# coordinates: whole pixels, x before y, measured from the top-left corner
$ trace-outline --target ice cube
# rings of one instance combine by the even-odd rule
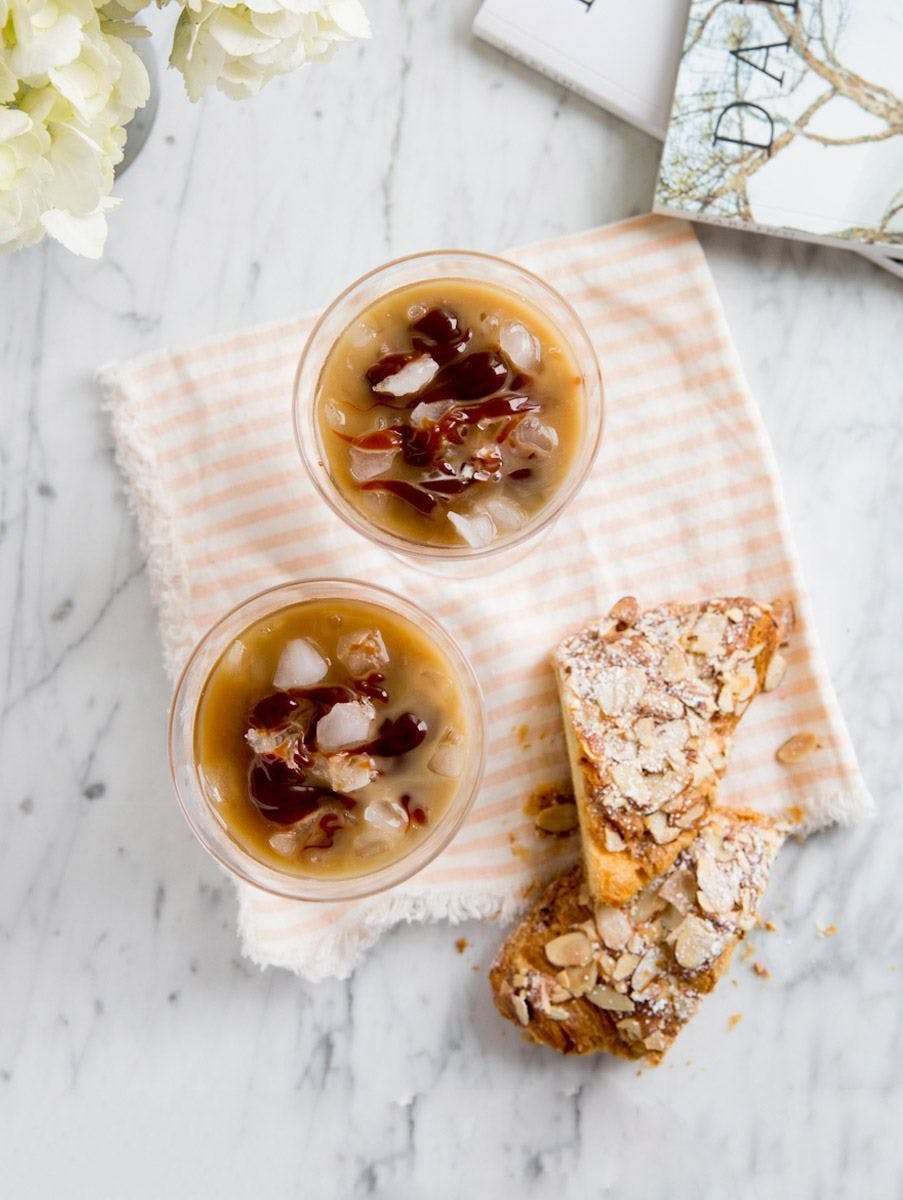
[[[492,519],[487,515],[481,513],[476,515],[467,516],[449,510],[448,518],[462,538],[473,548],[481,548],[487,546],[492,542],[496,531]]]
[[[454,405],[452,401],[443,400],[430,402],[419,402],[410,413],[410,422],[416,428],[423,428],[429,423],[437,423]]]
[[[503,323],[500,330],[499,343],[502,351],[514,367],[523,372],[534,372],[540,364],[540,345],[536,337],[520,322],[508,320]]]
[[[350,333],[350,343],[356,348],[360,349],[369,345],[376,337],[376,330],[361,320],[355,324]]]
[[[369,755],[337,753],[328,755],[319,754],[314,756],[310,769],[312,773],[334,791],[345,793],[357,791],[367,786],[378,774],[374,760]]]
[[[338,703],[318,721],[316,729],[317,748],[327,754],[338,750],[357,745],[367,741],[375,714],[373,704],[368,700]]]
[[[240,639],[235,639],[223,656],[221,662],[221,668],[233,675],[240,676],[244,671],[246,664],[247,648]]]
[[[309,639],[301,638],[288,642],[284,647],[273,677],[273,686],[278,689],[301,688],[309,687],[320,682],[327,674],[329,663]]]
[[[425,304],[421,303],[414,303],[409,306],[406,312],[407,320],[412,324],[422,318],[429,310]]]
[[[199,765],[199,770],[203,783],[205,792],[216,804],[223,804],[229,795],[232,778],[232,772],[229,765],[223,762],[219,762],[213,765]]]
[[[466,753],[463,734],[448,727],[440,740],[434,753],[428,762],[428,768],[434,773],[443,777],[452,778],[457,778],[462,774],[466,760]]]
[[[404,365],[397,371],[374,386],[373,391],[379,394],[386,394],[396,397],[412,395],[430,383],[440,368],[430,355],[420,355]]]
[[[363,815],[364,821],[373,827],[390,836],[404,831],[408,824],[408,816],[401,804],[393,800],[379,799],[370,801],[365,807]]]
[[[514,447],[519,451],[530,456],[538,455],[542,457],[551,453],[558,445],[559,441],[557,431],[553,428],[544,424],[534,415],[529,415],[517,424],[509,439]]]
[[[527,519],[527,514],[516,502],[506,497],[492,497],[484,502],[484,508],[498,529],[504,532],[513,532],[519,530],[525,523]]]
[[[351,445],[349,449],[349,470],[356,482],[365,482],[383,475],[390,470],[397,454],[397,450],[365,450]]]
[[[296,855],[303,845],[303,832],[298,827],[272,834],[269,840],[270,847],[281,855],[288,857]]]
[[[290,748],[290,743],[294,735],[291,730],[283,729],[274,731],[250,727],[245,734],[245,738],[253,753],[261,755],[276,755],[282,758],[287,758]]]
[[[324,418],[327,425],[332,429],[338,431],[344,430],[347,422],[346,414],[335,399],[329,399],[324,406]]]
[[[355,837],[354,842],[354,851],[356,856],[361,859],[367,859],[388,852],[391,848],[392,843],[389,837],[383,832],[373,827],[362,827]]]
[[[359,630],[341,636],[337,643],[337,657],[355,678],[359,678],[371,673],[380,671],[389,663],[389,655],[380,632],[371,630]]]

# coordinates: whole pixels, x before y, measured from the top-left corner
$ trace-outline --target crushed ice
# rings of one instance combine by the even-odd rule
[[[396,372],[375,385],[373,389],[376,393],[390,395],[394,397],[404,397],[418,392],[431,382],[440,367],[430,355],[421,355],[404,365]]]
[[[375,714],[373,705],[368,699],[337,704],[317,722],[316,738],[319,749],[328,754],[338,750],[357,745],[367,741]]]
[[[462,538],[473,548],[482,548],[487,546],[492,542],[496,531],[493,522],[489,516],[484,514],[467,516],[449,510],[448,518]]]
[[[540,360],[540,344],[534,335],[521,323],[517,321],[507,320],[502,324],[499,337],[499,343],[502,351],[514,367],[521,371],[531,373],[538,368]]]
[[[284,647],[273,677],[273,684],[276,689],[303,688],[319,683],[325,676],[328,670],[328,662],[311,641],[301,637],[288,642]]]

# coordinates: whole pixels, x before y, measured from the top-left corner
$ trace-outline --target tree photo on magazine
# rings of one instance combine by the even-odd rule
[[[846,0],[791,0],[781,3],[759,0],[693,0],[656,193],[656,209],[719,223],[751,225],[792,235],[862,244],[875,252],[903,246],[903,100],[899,95],[903,13],[897,0],[877,0],[861,6]]]

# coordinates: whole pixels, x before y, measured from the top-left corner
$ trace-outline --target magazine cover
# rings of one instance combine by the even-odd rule
[[[876,251],[900,249],[903,237],[903,3],[898,0],[693,0],[656,190],[655,211],[836,244],[859,244]]]
[[[662,141],[667,125],[689,4],[689,0],[484,0],[473,22],[475,34],[577,92]]]

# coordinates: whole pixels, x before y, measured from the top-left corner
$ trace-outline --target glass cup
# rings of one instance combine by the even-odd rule
[[[389,889],[421,870],[442,851],[458,831],[474,801],[483,772],[485,733],[485,719],[481,690],[468,661],[452,636],[423,610],[390,590],[348,579],[319,579],[277,586],[248,599],[224,616],[205,634],[191,654],[176,687],[170,711],[169,730],[170,769],[177,796],[188,824],[205,849],[231,874],[270,893],[299,900],[330,901],[353,899]],[[456,792],[443,813],[407,854],[389,864],[346,878],[317,877],[279,869],[258,859],[234,839],[205,792],[196,752],[195,729],[199,702],[212,669],[238,636],[259,620],[304,600],[357,600],[408,619],[439,648],[453,668],[465,715],[468,758]]]
[[[599,364],[588,333],[571,305],[541,278],[522,267],[498,257],[473,251],[435,251],[402,257],[367,273],[343,292],[324,310],[311,333],[297,367],[293,397],[293,423],[298,450],[313,483],[330,508],[358,533],[393,552],[408,564],[439,572],[456,564],[465,576],[519,559],[535,538],[550,527],[578,491],[590,471],[600,445],[604,416],[603,384]],[[368,307],[387,293],[418,283],[447,279],[489,284],[533,305],[557,328],[570,350],[583,379],[584,414],[582,437],[567,474],[550,500],[517,530],[497,538],[485,548],[462,545],[430,545],[379,526],[358,509],[341,490],[332,475],[317,415],[317,395],[324,366],[337,340]]]

